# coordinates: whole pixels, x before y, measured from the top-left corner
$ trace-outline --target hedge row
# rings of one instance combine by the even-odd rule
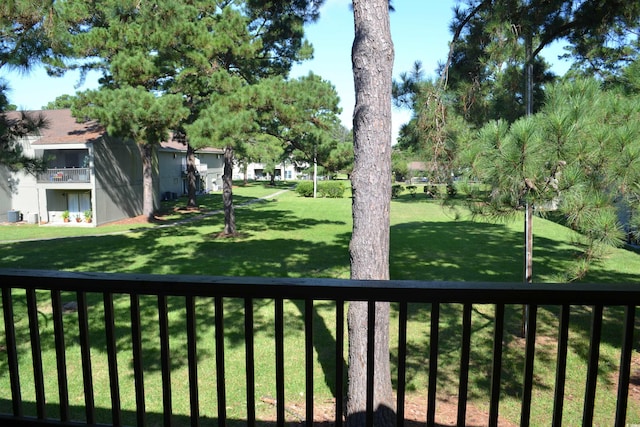
[[[317,194],[319,197],[334,198],[341,198],[344,196],[345,186],[341,181],[323,181],[318,183]],[[297,184],[296,191],[300,196],[307,197],[313,197],[313,181],[302,181]]]

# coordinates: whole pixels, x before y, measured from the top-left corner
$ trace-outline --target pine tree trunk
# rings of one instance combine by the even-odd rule
[[[232,236],[236,235],[235,213],[234,212],[232,187],[233,185],[232,179],[233,161],[233,148],[229,146],[225,147],[224,160],[223,183],[223,195],[224,217],[225,221],[223,234],[227,236]]]
[[[138,143],[142,163],[143,181],[143,214],[148,222],[152,222],[154,219],[154,205],[153,182],[153,145],[147,142],[147,143]]]
[[[195,157],[195,151],[191,145],[187,144],[186,164],[187,168],[187,197],[188,195],[187,207],[197,207],[196,192],[196,182],[197,178],[196,174]]]
[[[389,280],[389,240],[391,184],[391,89],[393,58],[393,46],[390,34],[388,0],[355,0],[353,4],[355,28],[355,36],[352,53],[353,69],[356,97],[353,122],[355,163],[351,177],[353,192],[353,231],[350,245],[351,267],[351,279]],[[349,427],[364,426],[366,421],[367,326],[367,302],[350,302],[348,316],[349,351],[347,421]],[[395,406],[390,375],[389,344],[389,303],[377,303],[375,307],[375,337],[373,398],[374,426],[395,426]]]

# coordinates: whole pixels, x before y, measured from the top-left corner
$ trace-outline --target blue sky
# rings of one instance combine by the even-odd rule
[[[433,75],[439,61],[444,61],[448,52],[448,43],[451,37],[449,26],[453,15],[452,8],[456,4],[456,0],[395,0],[393,4],[396,10],[391,15],[391,30],[395,50],[394,75],[396,79],[402,72],[410,70],[416,60],[422,61],[424,71],[429,75]],[[344,125],[350,128],[355,97],[351,67],[351,46],[353,38],[353,15],[349,8],[350,0],[326,0],[322,8],[319,21],[308,25],[306,29],[308,39],[314,46],[314,59],[294,67],[290,76],[295,77],[308,74],[309,70],[329,81],[334,85],[341,99],[341,119]],[[39,109],[62,94],[73,94],[78,90],[84,90],[97,87],[97,75],[90,76],[83,86],[75,87],[79,82],[77,73],[71,73],[62,78],[49,78],[42,69],[36,69],[27,74],[23,75],[5,70],[0,71],[0,76],[6,80],[11,88],[9,95],[10,102],[25,110]],[[410,117],[410,112],[394,109],[393,116],[394,136],[402,124],[407,122]],[[559,48],[555,47],[542,53],[549,62],[553,63],[561,52]],[[555,68],[557,74],[562,74],[567,66],[560,64]]]

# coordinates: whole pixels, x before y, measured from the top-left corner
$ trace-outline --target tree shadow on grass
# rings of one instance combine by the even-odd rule
[[[336,303],[332,302],[314,302],[312,309],[313,335],[313,345],[317,354],[318,362],[322,369],[325,383],[331,392],[333,397],[337,397],[337,388],[336,381],[342,381],[342,384],[346,384],[346,377],[341,379],[336,379],[336,368],[338,364],[342,364],[342,371],[346,376],[347,370],[347,365],[344,356],[336,361],[336,339],[332,332],[336,329],[329,329],[325,322],[325,318],[319,313],[318,306],[322,306],[326,310],[330,310],[335,320]],[[304,301],[296,300],[294,302],[301,316],[305,316],[306,309]]]
[[[214,417],[201,416],[195,419],[188,415],[172,414],[171,419],[171,425],[177,427],[191,427],[196,420],[198,425],[204,427],[215,427],[221,424],[220,420]],[[72,405],[69,409],[71,422],[85,423],[85,407]],[[96,408],[95,415],[98,424],[105,425],[110,425],[112,421],[111,410],[104,408]],[[147,425],[155,426],[164,425],[164,414],[150,411],[145,413],[145,420]],[[255,427],[275,427],[279,424],[275,421],[275,410],[272,414],[256,419]],[[284,427],[304,427],[312,424],[285,413]],[[135,411],[122,411],[121,416],[123,425],[136,425],[137,421]],[[46,404],[46,412],[48,419],[54,422],[60,419],[58,406],[53,404]],[[23,411],[28,417],[32,417],[33,423],[40,422],[32,415],[36,413],[35,404],[31,402],[23,402]],[[225,425],[232,427],[245,427],[248,420],[230,417],[225,420]],[[0,398],[0,413],[8,415],[11,411],[11,402]],[[406,419],[403,424],[407,427],[425,427],[426,421],[416,421],[412,419]],[[334,427],[336,422],[328,420],[319,421],[315,420],[312,425],[318,427]],[[384,407],[385,417],[396,417],[395,411]],[[443,424],[436,422],[433,427],[442,427],[452,424],[447,423]],[[355,414],[354,417],[365,419],[366,414]],[[467,423],[467,427],[479,427],[480,424]],[[373,415],[378,417],[380,410]]]
[[[221,227],[221,217],[211,217],[177,227],[157,228],[129,235],[8,244],[2,262],[15,268],[34,267],[58,270],[71,268],[82,271],[115,271],[146,273],[162,271],[173,274],[285,277],[298,276],[334,277],[348,270],[348,233],[343,232],[345,221],[298,217],[289,211],[275,208],[275,201],[237,211],[239,223],[248,237],[240,240],[193,239],[195,234],[211,234],[216,227]],[[455,222],[416,222],[394,225],[391,229],[391,275],[393,279],[472,281],[520,281],[522,236],[502,225],[459,221]],[[141,299],[143,353],[145,369],[159,371],[158,321],[155,297],[145,297]],[[442,306],[440,335],[441,365],[456,367],[459,359],[460,307]],[[563,263],[576,254],[573,249],[559,249],[556,241],[537,237],[535,244],[535,258],[545,262],[536,264],[540,274],[551,275],[562,272]],[[335,394],[335,362],[332,358],[331,347],[335,342],[323,317],[314,311],[314,327],[320,335],[316,348],[327,386]],[[238,348],[244,345],[244,302],[228,300],[225,304],[225,335],[228,345]],[[488,392],[491,355],[486,344],[472,346],[471,369],[480,373],[474,377],[480,398]],[[131,354],[128,295],[116,295],[116,344],[119,350]],[[91,346],[99,352],[104,352],[106,345],[103,328],[102,294],[88,293],[89,310],[96,315],[91,318]],[[510,396],[521,393],[522,352],[511,352],[504,357],[504,389]],[[214,318],[212,299],[196,299],[196,323],[199,340],[212,342]],[[184,297],[170,297],[168,303],[170,317],[170,342],[183,342],[185,333]],[[409,346],[408,377],[424,370],[428,349],[428,330],[424,330],[423,337]],[[254,311],[254,334],[272,336],[273,330],[270,301],[255,300]],[[570,342],[580,356],[586,358],[589,349],[585,346],[589,332],[588,309],[576,313],[572,327],[584,338]],[[473,318],[474,339],[482,340],[493,333],[493,319],[490,312],[475,309]],[[519,324],[519,307],[508,307],[506,320],[505,347],[520,345],[515,338]],[[299,231],[336,226],[334,241],[322,242],[300,240]],[[187,364],[186,346],[174,346],[172,350],[172,370],[178,370]],[[77,343],[77,315],[65,316],[66,339],[71,343]],[[441,369],[439,387],[457,381],[455,369]],[[410,315],[429,321],[430,305],[411,307]],[[598,272],[604,278],[624,282],[635,278],[625,274]],[[620,326],[620,312],[613,309],[607,319],[613,331]],[[18,339],[28,342],[26,315],[17,321],[23,333]],[[214,346],[199,348],[198,359],[208,359],[213,355]],[[302,330],[300,316],[288,318],[287,328]],[[257,240],[258,231],[272,230],[277,237]],[[50,312],[44,311],[42,329],[50,330]],[[43,340],[43,350],[53,350],[53,340]],[[615,339],[608,334],[602,338],[616,346]],[[5,358],[0,361],[0,368],[6,372]],[[541,315],[548,316],[546,309],[541,309]]]
[[[18,243],[10,246],[16,251],[14,267],[32,265],[29,260],[33,251],[49,253],[53,256],[40,258],[38,268],[59,269],[71,268],[83,271],[157,272],[158,264],[169,274],[213,274],[223,276],[266,276],[275,277],[302,276],[305,272],[315,270],[317,275],[330,277],[348,264],[348,235],[339,232],[333,242],[324,243],[303,241],[295,238],[249,239],[231,241],[211,239],[193,239],[194,234],[209,230],[215,222],[214,217],[178,227],[158,228],[135,234],[94,237],[89,240],[67,239],[52,241]],[[343,221],[325,221],[296,217],[286,211],[253,209],[251,221],[245,221],[244,226],[249,235],[266,228],[283,233],[320,226],[344,226]],[[145,372],[157,372],[161,369],[157,304],[157,297],[143,295],[140,299],[143,356]],[[167,301],[169,316],[169,340],[171,344],[171,370],[176,371],[186,367],[188,360],[185,334],[187,323],[184,297],[169,297]],[[115,338],[120,372],[132,373],[129,295],[114,295]],[[88,292],[87,297],[89,316],[90,342],[95,369],[105,369],[106,343],[102,294]],[[196,333],[198,341],[198,361],[202,362],[212,358],[215,352],[213,343],[215,317],[212,298],[196,298]],[[225,340],[230,348],[244,347],[244,301],[225,299]],[[273,337],[272,301],[257,299],[253,301],[253,326],[255,335]],[[79,340],[77,312],[64,316],[65,340],[72,352],[77,351]],[[42,334],[52,336],[50,300],[47,293],[40,293],[38,302],[43,311]],[[20,351],[28,354],[28,323],[25,314],[17,323]],[[302,330],[300,317],[287,316],[285,332]],[[320,315],[314,316],[316,330],[325,332],[322,337],[324,343],[331,336]],[[54,339],[42,339],[43,352],[53,352],[55,347]],[[24,309],[24,293],[13,298]],[[63,301],[75,301],[75,294],[64,294]],[[202,374],[209,380],[216,374],[205,369]],[[0,366],[6,373],[6,358],[0,358]],[[64,254],[76,253],[71,264]],[[84,250],[78,251],[77,246],[84,243]],[[243,211],[239,216],[249,215]]]
[[[512,231],[504,225],[469,221],[435,222],[424,221],[399,224],[391,227],[391,278],[403,280],[433,280],[479,282],[518,282],[522,280],[522,233]],[[548,276],[563,272],[566,261],[572,259],[578,251],[570,249],[557,249],[558,242],[544,238],[535,238],[534,274]]]

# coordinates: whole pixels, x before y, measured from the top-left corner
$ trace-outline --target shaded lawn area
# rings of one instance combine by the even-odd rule
[[[239,239],[214,238],[222,229],[223,215],[214,215],[175,227],[154,227],[119,235],[1,244],[0,267],[135,273],[287,277],[349,278],[350,199],[303,199],[291,192],[236,210]],[[400,279],[468,281],[521,281],[522,222],[496,224],[474,221],[441,209],[437,202],[420,199],[401,198],[392,202],[391,247],[391,278]],[[542,306],[539,311],[539,331],[532,420],[549,425],[553,392],[558,308]],[[564,273],[577,254],[570,232],[557,224],[537,218],[534,224],[534,280],[552,282]],[[228,389],[229,417],[240,420],[246,417],[244,406],[244,314],[241,301],[225,300],[225,334]],[[576,306],[572,312],[565,423],[572,426],[581,420],[588,344],[590,309]],[[335,303],[316,302],[313,309],[316,357],[314,368],[317,401],[323,402],[334,396]],[[597,400],[596,423],[611,425],[616,402],[612,376],[618,364],[621,309],[606,309]],[[501,415],[518,422],[524,340],[518,339],[520,307],[507,307],[507,311]],[[197,323],[202,395],[203,425],[214,425],[216,415],[213,313],[211,300],[197,299]],[[474,305],[470,397],[482,408],[488,395],[493,325],[493,307]],[[410,308],[407,374],[409,392],[426,403],[426,371],[429,342],[430,306],[411,304]],[[441,306],[439,376],[438,391],[446,396],[454,396],[457,390],[460,338],[461,307],[454,305]],[[300,301],[285,302],[287,402],[304,401],[303,352],[302,322],[305,304]],[[274,395],[273,302],[256,300],[254,315],[256,324],[257,398]],[[146,373],[147,410],[160,413],[161,397],[156,302],[154,297],[142,297],[143,344]],[[184,299],[169,298],[175,413],[189,414],[188,393],[183,390],[187,380]],[[613,248],[605,259],[597,263],[584,281],[605,283],[624,282],[640,283],[640,255]],[[115,295],[123,410],[134,409],[128,305],[127,296]],[[107,375],[101,294],[89,294],[94,370],[102,376]],[[55,365],[50,303],[46,294],[40,297],[44,359]],[[65,316],[68,365],[73,369],[80,369],[76,313]],[[28,346],[22,345],[23,399],[34,401]],[[83,417],[81,375],[70,372],[69,379],[78,419]],[[249,200],[275,192],[266,186],[248,187],[249,196],[239,186],[236,199]],[[108,381],[96,382],[96,406],[109,408]],[[16,318],[20,342],[29,342],[26,316]],[[640,422],[640,402],[631,400],[628,422]],[[47,381],[47,398],[53,403],[58,398],[54,374]],[[205,211],[214,209],[220,201],[218,195],[199,198]],[[397,363],[397,329],[391,328],[393,365]],[[8,377],[0,373],[0,390],[9,390]],[[6,372],[6,353],[0,353],[0,372]],[[273,409],[262,403],[258,413]],[[392,325],[397,321],[397,310],[394,306]],[[6,401],[1,401],[0,410],[7,412]],[[17,302],[25,297],[14,291]]]

